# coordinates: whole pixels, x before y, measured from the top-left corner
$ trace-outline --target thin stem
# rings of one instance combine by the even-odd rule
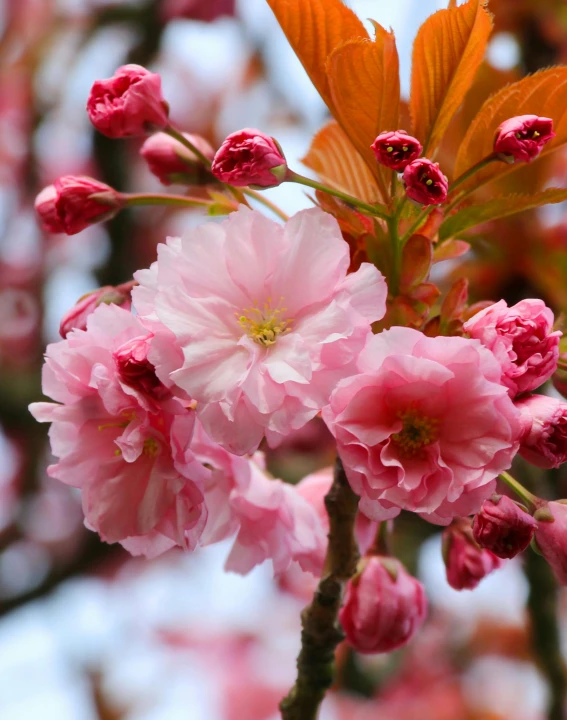
[[[502,481],[519,496],[530,510],[534,510],[539,506],[538,498],[530,492],[519,482],[508,473],[506,472],[501,472],[498,478]]]
[[[350,487],[341,462],[337,460],[332,487],[325,498],[330,528],[328,536],[329,540],[323,573],[311,604],[302,612],[302,645],[297,661],[297,679],[289,693],[280,703],[281,716],[283,720],[316,720],[319,707],[327,690],[333,682],[335,649],[344,636],[338,622],[338,614],[342,600],[343,588],[350,577],[355,573],[359,555],[354,533],[354,527],[358,505],[358,498]]]
[[[392,258],[392,267],[391,278],[388,278],[389,282],[389,289],[392,295],[396,296],[399,291],[400,276],[401,268],[401,246],[398,234],[398,222],[399,208],[394,217],[388,219],[388,228],[390,239]]]
[[[370,205],[354,197],[316,181],[289,170],[286,181],[297,183],[326,193],[336,197],[370,215],[379,217],[383,219],[388,219],[388,215],[384,206],[378,205]]]
[[[402,248],[410,237],[423,225],[429,215],[436,206],[428,206],[419,214],[415,222],[410,228],[402,237],[400,241],[400,244]]]
[[[129,207],[133,206],[152,205],[165,205],[181,207],[207,207],[211,205],[213,201],[187,196],[153,193],[141,193],[139,194],[122,194],[121,198],[125,201],[125,205]]]
[[[258,202],[262,204],[273,212],[277,216],[284,221],[289,220],[289,216],[285,213],[276,205],[260,193],[256,191],[249,189],[244,189],[244,194],[254,199]]]
[[[391,175],[390,190],[390,194],[392,202],[392,205],[395,201],[397,186],[397,172],[394,170],[392,170]]]
[[[211,160],[204,155],[200,150],[179,131],[171,125],[168,125],[163,131],[168,134],[179,142],[190,151],[208,168],[211,166]]]
[[[491,154],[482,159],[462,174],[450,184],[449,189],[449,195],[459,186],[477,172],[489,164],[499,159],[495,153],[491,153]]]
[[[391,555],[390,544],[390,528],[389,521],[384,521],[379,523],[377,531],[373,543],[366,553],[369,554],[387,556]]]

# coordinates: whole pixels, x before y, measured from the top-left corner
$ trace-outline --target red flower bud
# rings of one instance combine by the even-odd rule
[[[546,507],[538,509],[535,514],[538,525],[535,536],[537,546],[541,553],[550,565],[560,585],[567,585],[567,506],[566,502],[551,501]]]
[[[360,653],[372,653],[389,652],[407,643],[421,625],[426,615],[427,601],[424,588],[419,581],[407,573],[403,565],[396,558],[376,556],[367,556],[361,560],[359,572],[348,582],[343,606],[340,611],[339,618],[349,643]]]
[[[165,185],[176,183],[191,185],[207,184],[215,180],[199,158],[177,140],[166,133],[156,133],[148,138],[142,146],[140,153],[146,161],[151,172]],[[203,155],[212,161],[214,155],[214,151],[207,141],[198,135],[183,134]]]
[[[495,494],[493,497],[485,501],[473,520],[473,536],[479,546],[490,551],[500,558],[512,558],[524,550],[529,545],[537,527],[537,524],[533,517],[523,510],[509,497]]]
[[[119,378],[126,385],[142,393],[161,400],[169,396],[170,392],[161,382],[156,375],[155,366],[147,359],[153,334],[151,333],[146,336],[133,338],[122,345],[113,354]]]
[[[62,232],[72,236],[94,223],[109,219],[116,214],[123,204],[120,194],[106,184],[85,176],[74,176],[70,175],[58,178],[53,186],[48,186],[36,198],[35,207],[44,228],[49,232]]]
[[[237,187],[255,186],[263,188],[276,186],[282,183],[287,173],[287,164],[280,148],[274,139],[255,129],[243,129],[228,136],[222,144],[215,156],[211,170],[218,179]]]
[[[545,145],[555,137],[552,119],[535,115],[522,115],[508,119],[498,127],[494,144],[494,152],[504,155],[512,161],[521,161],[528,162],[538,156]]]
[[[567,403],[553,398],[541,395],[533,395],[517,402],[516,407],[521,411],[522,433],[520,440],[520,454],[527,460],[535,466],[546,469],[557,468],[567,460]]]
[[[132,281],[116,287],[105,286],[83,296],[77,302],[63,317],[61,321],[59,331],[61,336],[65,338],[72,329],[86,330],[87,317],[101,304],[115,304],[123,306],[125,310],[130,310],[131,306],[131,291],[134,281]]]
[[[423,148],[419,141],[402,130],[384,132],[378,135],[371,147],[375,154],[377,161],[388,168],[398,171],[402,171],[411,162],[419,157]]]
[[[446,201],[448,190],[448,181],[439,168],[438,163],[434,163],[426,158],[419,158],[406,166],[403,175],[403,179],[408,197],[418,203],[425,205],[434,205],[441,204]]]
[[[119,138],[142,135],[167,127],[169,107],[162,96],[160,75],[153,73],[138,65],[130,64],[118,68],[113,77],[108,79],[98,80],[93,84],[87,103],[87,112],[92,123],[99,132],[112,138]]]
[[[446,567],[446,574],[449,585],[456,590],[474,589],[484,577],[502,565],[502,561],[490,551],[479,547],[473,538],[470,524],[463,520],[454,523],[443,532],[443,555]]]

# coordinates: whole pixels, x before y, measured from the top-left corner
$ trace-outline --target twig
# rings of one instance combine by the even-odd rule
[[[297,678],[294,686],[280,704],[282,720],[315,720],[320,705],[327,690],[333,682],[335,649],[344,636],[338,622],[338,612],[341,605],[344,586],[356,570],[359,554],[354,534],[354,527],[358,504],[358,498],[350,487],[340,460],[338,459],[335,467],[334,480],[325,502],[330,524],[329,541],[323,574],[311,604],[302,612],[302,645],[297,661]]]

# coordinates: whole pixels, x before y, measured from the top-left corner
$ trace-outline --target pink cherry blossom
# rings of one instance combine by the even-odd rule
[[[133,300],[139,315],[153,322],[159,321],[174,334],[182,360],[169,378],[197,402],[197,412],[209,436],[232,452],[243,454],[255,450],[265,435],[271,447],[277,445],[287,433],[302,427],[323,408],[337,382],[355,371],[355,360],[371,330],[370,323],[384,316],[387,289],[383,277],[374,266],[364,263],[357,272],[347,275],[350,253],[335,219],[318,209],[300,212],[283,226],[243,207],[221,224],[206,224],[189,231],[184,238],[169,238],[167,245],[158,246],[158,259],[151,269],[135,274],[141,286],[134,289]]]
[[[553,130],[553,119],[529,114],[510,118],[501,124],[497,129],[494,145],[494,152],[509,157],[512,161],[529,162],[539,155],[546,144],[556,136]]]
[[[237,534],[226,564],[226,569],[243,574],[268,559],[272,561],[275,575],[279,575],[296,564],[303,570],[316,575],[321,574],[327,542],[327,531],[316,509],[303,496],[296,487],[266,475],[263,454],[257,453],[252,457],[235,456],[211,441],[197,420],[192,448],[199,460],[211,468],[212,474],[205,482],[204,493],[209,515],[200,543],[206,545]]]
[[[396,558],[373,555],[365,557],[361,560],[357,574],[348,582],[343,606],[340,611],[339,618],[349,643],[359,652],[367,654],[385,652],[389,652],[406,644],[420,627],[425,618],[427,610],[427,599],[423,585],[408,573],[402,564]]]
[[[287,172],[287,164],[280,148],[274,139],[258,130],[246,128],[231,134],[225,139],[215,155],[211,171],[220,181],[229,183],[235,186],[246,186],[251,185],[263,188],[278,186],[284,179]]]
[[[551,567],[560,585],[567,586],[567,503],[563,500],[549,502],[547,506],[536,512],[535,517],[538,523],[538,527],[535,534],[535,538],[538,548]]]
[[[86,322],[89,315],[101,304],[114,304],[122,306],[126,310],[130,310],[131,306],[131,291],[134,283],[132,281],[118,286],[104,286],[83,296],[66,312],[61,321],[59,331],[62,338],[65,338],[70,331],[74,329],[86,330]]]
[[[146,162],[151,172],[165,185],[176,183],[191,185],[199,185],[209,183],[214,180],[201,160],[191,151],[174,138],[166,133],[160,132],[152,135],[144,142],[140,150],[140,154]],[[208,142],[200,136],[183,133],[186,139],[192,143],[205,157],[212,161],[214,155],[214,151]]]
[[[48,346],[43,375],[43,391],[57,402],[36,402],[29,407],[36,420],[52,423],[50,434],[52,452],[60,460],[48,469],[49,474],[67,484],[81,489],[86,524],[108,542],[122,541],[132,552],[154,555],[174,545],[191,548],[196,546],[207,517],[202,490],[210,473],[189,449],[195,421],[194,413],[171,397],[160,405],[145,383],[124,382],[117,370],[115,356],[123,347],[151,341],[152,334],[131,313],[115,305],[101,305],[87,318],[87,331],[73,330],[66,339]]]
[[[516,404],[521,413],[521,418],[523,429],[521,437],[520,454],[527,460],[535,466],[546,469],[557,468],[567,461],[567,403],[547,396],[535,394],[520,400]]]
[[[446,574],[449,585],[456,590],[471,590],[477,587],[483,578],[503,565],[502,560],[491,551],[480,547],[474,540],[469,520],[460,520],[443,532],[443,554],[446,567]]]
[[[493,491],[497,474],[510,466],[517,449],[520,430],[519,414],[500,381],[500,367],[493,355],[477,341],[459,337],[427,337],[414,329],[396,327],[369,338],[359,358],[359,374],[340,382],[322,416],[334,435],[350,483],[361,499],[360,508],[366,515],[378,520],[394,517],[403,509],[423,514],[431,521],[446,525],[454,516],[472,514]]]
[[[464,330],[472,337],[478,339],[492,351],[502,366],[502,382],[509,388],[512,395],[534,390],[551,377],[558,365],[560,331],[553,331],[554,315],[541,299],[526,299],[509,308],[503,299],[479,312],[464,324]]]
[[[162,95],[160,74],[149,72],[145,67],[134,64],[128,64],[118,68],[111,78],[96,80],[92,87],[87,102],[87,113],[94,127],[100,132],[112,138],[119,138],[143,135],[167,126],[169,108]]]

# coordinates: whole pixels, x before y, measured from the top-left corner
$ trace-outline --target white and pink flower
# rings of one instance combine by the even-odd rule
[[[37,420],[51,422],[50,436],[52,452],[60,460],[48,469],[49,474],[67,484],[81,489],[86,524],[108,542],[123,542],[132,552],[154,555],[177,544],[189,550],[197,546],[207,515],[203,493],[204,484],[210,473],[189,449],[196,416],[171,395],[152,374],[151,364],[147,361],[147,349],[153,336],[131,313],[116,305],[101,305],[87,318],[87,330],[72,330],[66,339],[48,346],[43,374],[43,389],[56,403],[38,402],[29,408]]]
[[[371,323],[384,315],[387,290],[383,277],[374,266],[364,263],[357,272],[348,275],[349,249],[334,218],[318,209],[300,212],[283,226],[243,207],[221,224],[206,224],[192,230],[182,238],[172,238],[158,248],[158,260],[150,269],[136,274],[140,287],[134,289],[134,304],[140,315],[152,322],[160,321],[175,337],[181,362],[169,377],[181,389],[197,401],[197,413],[209,435],[233,453],[242,454],[256,450],[264,436],[273,447],[290,432],[302,427],[326,405],[337,382],[355,372],[357,357],[371,331]]]
[[[394,517],[403,509],[418,512],[433,522],[447,524],[453,517],[474,513],[493,491],[497,474],[509,467],[517,451],[520,428],[519,414],[500,380],[500,367],[494,356],[477,341],[459,337],[429,337],[409,328],[395,327],[369,339],[359,358],[359,374],[340,382],[322,416],[337,440],[338,450],[353,489],[361,496],[360,510],[377,521]]]

